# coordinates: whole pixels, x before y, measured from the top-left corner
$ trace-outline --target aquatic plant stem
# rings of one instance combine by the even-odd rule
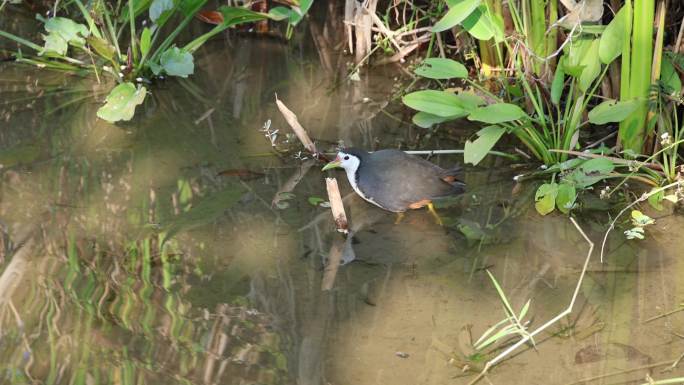
[[[609,234],[614,228],[616,222],[625,212],[633,207],[637,204],[641,202],[645,201],[650,197],[661,192],[666,190],[670,188],[678,186],[684,183],[684,182],[680,181],[676,181],[667,185],[650,191],[650,192],[642,194],[639,198],[621,210],[615,218],[611,222],[609,227],[604,236],[601,247],[600,256],[600,262],[603,263],[603,259],[605,246]]]
[[[575,303],[584,278],[586,274],[587,268],[595,245],[589,238],[578,224],[574,218],[570,217],[570,220],[584,239],[589,245],[589,249],[586,256],[581,273],[577,282],[575,289],[568,307],[563,311],[548,321],[538,328],[531,332],[514,344],[510,346],[498,355],[486,363],[484,368],[477,377],[468,384],[471,385],[477,382],[486,375],[489,369],[501,361],[519,347],[532,339],[536,335],[543,331],[567,315],[571,313]]]

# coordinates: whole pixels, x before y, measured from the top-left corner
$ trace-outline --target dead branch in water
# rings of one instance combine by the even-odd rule
[[[342,201],[341,195],[338,186],[336,178],[326,178],[326,184],[328,195],[329,200],[334,220],[336,225],[337,231],[342,232],[346,234],[348,233],[348,223],[347,218]]]

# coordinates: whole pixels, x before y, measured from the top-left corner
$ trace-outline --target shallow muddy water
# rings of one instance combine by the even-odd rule
[[[538,216],[532,206],[535,183],[514,184],[512,178],[518,171],[504,158],[489,157],[481,167],[464,170],[469,193],[437,209],[446,224],[440,227],[426,210],[410,211],[402,221],[355,196],[342,172],[321,173],[321,165],[291,156],[275,157],[262,128],[267,120],[284,146],[289,129],[274,104],[275,94],[293,110],[321,147],[332,150],[338,141],[363,148],[458,149],[475,128],[461,121],[431,133],[410,124],[410,114],[392,97],[402,71],[388,66],[363,72],[359,81],[338,80],[347,68],[323,43],[304,36],[289,46],[275,40],[233,36],[204,46],[198,56],[196,74],[187,80],[162,82],[151,87],[152,94],[130,123],[111,125],[94,116],[105,89],[92,80],[3,63],[0,72],[0,178],[0,220],[4,231],[0,264],[0,383],[93,384],[466,384],[493,354],[472,362],[464,359],[473,352],[471,342],[506,315],[486,269],[496,277],[516,310],[531,298],[528,316],[534,329],[564,310],[570,301],[589,247],[565,215]],[[536,337],[536,348],[525,346],[494,368],[482,384],[569,384],[604,375],[590,384],[644,383],[647,374],[656,379],[684,376],[683,369],[666,370],[684,351],[684,311],[653,319],[679,308],[684,300],[681,216],[655,212],[659,219],[645,241],[625,241],[619,228],[609,239],[606,263],[601,264],[595,251],[572,314]],[[329,209],[311,204],[325,197],[324,176],[337,176],[355,235],[346,242],[334,229]],[[579,212],[580,226],[598,243],[610,218],[599,200]],[[430,159],[444,166],[463,161],[458,154]],[[335,273],[326,262],[339,249],[343,263]]]

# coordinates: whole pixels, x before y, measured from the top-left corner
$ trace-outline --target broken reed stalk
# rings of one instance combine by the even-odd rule
[[[329,200],[334,220],[336,225],[337,231],[348,234],[348,223],[342,200],[340,192],[338,186],[336,178],[326,178],[326,184],[328,195]]]
[[[484,368],[477,377],[468,384],[471,385],[477,382],[486,375],[489,369],[501,361],[519,347],[532,339],[536,335],[543,331],[564,317],[571,313],[577,298],[584,277],[585,277],[589,261],[595,246],[572,216],[570,219],[578,231],[589,245],[589,249],[584,262],[582,270],[569,305],[566,309],[533,331],[527,334],[517,342],[506,349],[498,355],[486,363]]]
[[[308,151],[315,155],[318,153],[316,147],[314,143],[310,138],[306,131],[299,122],[297,116],[290,110],[280,101],[276,94],[276,103],[279,109],[283,116],[301,142]]]

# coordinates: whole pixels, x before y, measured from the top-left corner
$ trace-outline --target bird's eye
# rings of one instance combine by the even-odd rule
[[[344,160],[349,160],[349,156],[344,156]]]

